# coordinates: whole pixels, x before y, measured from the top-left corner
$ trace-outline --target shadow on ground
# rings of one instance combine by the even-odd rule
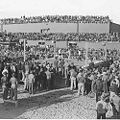
[[[70,89],[63,89],[59,90],[56,90],[40,93],[33,96],[29,98],[27,98],[19,99],[18,101],[19,105],[18,103],[18,108],[14,108],[14,105],[10,104],[9,103],[4,106],[1,102],[0,106],[1,110],[0,111],[0,119],[8,118],[11,119],[16,118],[23,114],[25,112],[29,110],[33,110],[39,108],[50,106],[50,105],[59,103],[64,102],[70,101],[70,100],[74,98],[72,97],[71,97],[74,93],[75,92],[68,90]]]

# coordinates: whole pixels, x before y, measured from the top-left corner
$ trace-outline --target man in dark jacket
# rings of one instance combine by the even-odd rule
[[[47,77],[45,73],[43,66],[41,69],[40,76],[41,86],[42,84],[42,89],[47,89]]]
[[[36,74],[35,79],[35,90],[40,90],[41,79],[40,72]]]
[[[96,77],[98,77],[95,83],[95,87],[96,95],[96,102],[98,102],[101,95],[102,95],[103,89],[103,84],[102,79],[100,74],[98,74],[98,76]]]

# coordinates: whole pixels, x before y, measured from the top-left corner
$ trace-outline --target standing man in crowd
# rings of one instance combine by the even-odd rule
[[[47,89],[47,79],[45,71],[46,68],[42,67],[41,66],[40,73],[40,80],[42,89]]]
[[[108,82],[107,84],[108,80],[108,77],[107,72],[103,72],[103,78],[102,76],[103,86],[103,91],[106,93],[108,93]]]
[[[80,94],[84,95],[85,82],[84,74],[83,70],[82,72],[81,70],[77,76],[78,86],[78,97]]]
[[[71,90],[76,89],[76,81],[77,71],[76,73],[75,69],[72,68],[70,71],[70,75],[71,83]]]
[[[3,96],[3,100],[6,100],[8,96],[8,73],[7,72],[3,72],[3,77],[1,79],[2,88]]]
[[[47,78],[47,90],[50,90],[51,88],[51,74],[50,69],[47,69],[46,73],[45,71]]]
[[[18,82],[16,78],[15,77],[15,73],[13,73],[11,79],[10,78],[11,88],[11,99],[13,100],[17,100],[17,88]]]
[[[106,114],[108,110],[107,105],[107,104],[109,101],[108,96],[107,96],[103,94],[101,97],[101,100],[96,103],[97,117],[97,119],[102,119],[100,118],[105,119],[106,119]]]
[[[35,80],[36,86],[35,90],[40,90],[41,85],[41,81],[40,70],[39,73],[36,75]]]
[[[100,73],[98,73],[96,81],[94,87],[95,85],[96,98],[96,102],[98,102],[101,95],[102,95],[103,89],[103,84],[102,77]]]
[[[31,70],[30,73],[28,76],[29,89],[29,94],[34,94],[34,89],[33,85],[35,81],[35,78]]]

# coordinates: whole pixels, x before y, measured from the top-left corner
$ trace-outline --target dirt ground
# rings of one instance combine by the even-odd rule
[[[61,119],[59,118],[64,119],[95,119],[96,117],[95,104],[95,100],[94,98],[90,98],[86,96],[81,96],[79,97],[76,95],[77,91],[72,91],[68,88],[64,88],[60,89],[53,90],[49,91],[46,91],[39,93],[36,94],[31,97],[30,98],[28,93],[20,92],[18,95],[18,103],[19,103],[17,108],[14,107],[14,104],[11,104],[9,103],[5,105],[4,106],[2,98],[0,96],[0,119],[8,118],[11,119],[15,118],[28,119],[36,119],[34,118],[41,119]]]

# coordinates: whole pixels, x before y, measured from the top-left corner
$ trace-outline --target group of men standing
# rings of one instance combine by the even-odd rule
[[[17,90],[18,82],[16,74],[16,68],[14,64],[11,64],[9,67],[9,69],[7,65],[5,66],[2,72],[1,83],[2,90],[3,94],[3,100],[11,99],[12,100],[17,100]]]
[[[55,57],[55,59],[53,63],[47,62],[42,63],[44,64],[29,61],[24,64],[23,65],[20,61],[19,65],[14,64],[16,63],[9,64],[5,64],[3,68],[1,71],[2,76],[1,78],[1,82],[3,93],[3,98],[4,100],[8,99],[17,100],[17,93],[18,83],[23,82],[24,82],[24,88],[26,91],[27,89],[30,94],[34,94],[35,91],[46,90],[54,89],[55,88],[54,84],[58,76],[60,76],[60,79],[65,79],[65,84],[68,88],[70,85],[70,89],[72,90],[76,89],[78,91],[77,94],[78,96],[83,95],[90,95],[94,93],[96,97],[97,108],[97,117],[100,118],[102,117],[105,118],[106,111],[105,109],[103,114],[103,110],[99,110],[105,108],[99,108],[99,104],[106,105],[103,103],[107,100],[103,98],[103,94],[109,94],[109,99],[110,103],[115,110],[115,114],[119,114],[120,112],[120,99],[119,95],[120,91],[120,61],[118,60],[115,61],[107,66],[105,66],[99,65],[99,66],[95,68],[95,67],[84,68],[75,66],[73,62],[70,65],[67,60],[66,63],[63,58],[59,57]],[[102,111],[102,113],[99,112]]]
[[[15,99],[16,101],[17,97],[17,90],[18,84],[23,84],[24,82],[24,90],[27,90],[30,94],[34,94],[34,92],[42,90],[47,90],[54,89],[55,87],[55,82],[56,76],[64,77],[64,61],[61,57],[60,59],[56,58],[56,59],[54,62],[54,63],[47,62],[47,61],[43,63],[32,61],[27,61],[24,63],[20,61],[18,62],[20,63],[13,62],[13,61],[10,63],[1,62],[0,72],[1,74],[1,86],[3,90],[3,98],[6,99],[11,98],[11,100],[14,93]]]
[[[97,67],[98,68],[93,67],[89,68],[80,68],[82,67],[77,68],[73,63],[70,65],[68,65],[68,70],[67,68],[68,73],[67,76],[70,83],[69,85],[71,90],[77,89],[78,92],[77,93],[78,96],[83,95],[83,96],[86,95],[90,97],[95,97],[96,99],[96,103],[97,117],[98,119],[103,118],[104,120],[107,116],[109,118],[113,116],[114,115],[120,115],[120,61],[118,60],[116,60],[111,63],[107,64],[107,66],[102,66],[102,64]]]

